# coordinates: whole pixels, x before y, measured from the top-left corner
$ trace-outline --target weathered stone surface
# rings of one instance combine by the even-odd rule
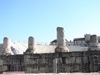
[[[100,70],[99,66],[100,68],[100,51],[88,51],[86,52],[72,52],[56,53],[52,53],[52,56],[49,56],[51,55],[47,53],[41,54],[32,54],[18,55],[12,56],[14,55],[4,56],[0,56],[1,59],[0,60],[3,60],[3,64],[0,64],[7,67],[4,70],[3,68],[3,72],[8,71],[23,71],[27,73],[55,73],[70,72],[98,72]],[[66,55],[70,54],[70,56],[68,56]],[[56,58],[55,56],[56,54]]]
[[[98,36],[96,35],[91,35],[90,38],[89,50],[100,50],[100,44],[98,42]]]
[[[64,29],[61,27],[57,27],[57,47],[55,48],[55,52],[68,52],[68,47],[67,49],[66,44],[64,36]]]
[[[11,50],[10,47],[10,40],[6,37],[4,37],[3,42],[3,55],[11,55],[10,50]]]
[[[3,48],[6,48],[4,49],[9,48],[9,39],[6,37],[4,37],[3,42]]]
[[[34,53],[35,47],[34,49],[35,42],[34,44],[34,39],[31,35],[28,39],[28,49],[25,51],[28,53]]]
[[[97,35],[92,35],[90,38],[90,43],[98,43],[98,39]]]
[[[87,35],[84,35],[86,43],[87,42],[91,41],[90,40],[90,36],[92,35],[88,34],[85,34]]]
[[[0,65],[3,65],[3,60],[0,60]]]
[[[28,49],[26,50],[26,54],[20,55],[12,55],[6,56],[4,55],[0,56],[0,63],[1,61],[0,66],[1,66],[0,70],[0,74],[1,72],[18,71],[22,71],[28,73],[60,73],[65,72],[63,73],[68,72],[99,72],[100,70],[100,51],[96,51],[94,51],[94,47],[97,50],[99,48],[98,45],[98,40],[96,35],[92,35],[90,41],[91,39],[90,46],[91,50],[93,49],[93,51],[82,51],[80,52],[81,51],[71,52],[65,52],[68,51],[68,47],[67,49],[64,37],[64,32],[62,27],[58,27],[57,30],[57,39],[58,43],[56,49],[55,48],[55,53],[48,53],[36,54],[32,54],[34,51],[34,38],[31,36],[29,37],[28,42]],[[8,41],[9,43],[9,39],[7,38],[4,39],[4,44],[3,46],[5,53],[9,53],[5,50],[8,49],[9,49],[9,46],[10,48]]]
[[[28,39],[28,48],[33,50],[34,48],[34,44],[35,46],[34,42],[35,42],[33,37],[31,35]]]
[[[65,42],[64,33],[64,29],[61,27],[57,27],[57,40],[58,46],[65,46]]]

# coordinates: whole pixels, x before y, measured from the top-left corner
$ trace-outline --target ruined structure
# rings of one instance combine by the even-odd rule
[[[27,73],[58,73],[71,72],[69,73],[76,72],[99,72],[100,70],[100,50],[97,48],[99,48],[98,41],[97,37],[94,35],[90,36],[90,41],[88,51],[82,51],[68,52],[68,48],[65,46],[64,39],[64,35],[63,28],[59,28],[58,26],[57,31],[57,43],[58,43],[54,53],[40,53],[42,54],[36,53],[36,54],[34,53],[35,49],[34,44],[34,39],[31,35],[31,37],[29,37],[28,42],[28,48],[23,54],[17,55],[8,55],[2,54],[0,57],[0,73],[4,72],[23,71]],[[6,45],[2,46],[5,48],[5,47],[8,48],[8,46]],[[9,52],[7,52],[4,50],[7,54]]]
[[[10,50],[10,40],[6,37],[4,37],[3,42],[3,55],[11,55]]]
[[[100,43],[98,43],[98,36],[96,35],[92,35],[91,37],[90,35],[90,40],[89,49],[92,50],[100,50]]]
[[[55,52],[68,52],[68,47],[67,49],[66,44],[64,36],[64,29],[61,27],[57,27],[57,47],[55,48]]]
[[[28,39],[28,48],[25,53],[34,53],[35,47],[34,49],[35,42],[34,44],[34,39],[31,35]]]

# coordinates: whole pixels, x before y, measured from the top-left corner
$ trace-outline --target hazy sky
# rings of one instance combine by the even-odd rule
[[[27,39],[30,35],[35,37],[36,42],[49,42],[56,38],[56,27],[64,27],[65,33],[65,38],[69,40],[72,40],[73,38],[82,37],[87,33],[88,34],[95,34],[100,35],[100,0],[0,0],[0,42],[2,42],[3,38],[4,37],[6,36],[13,40],[18,40],[27,41]]]

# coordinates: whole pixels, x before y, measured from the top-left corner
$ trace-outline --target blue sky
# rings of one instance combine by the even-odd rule
[[[26,41],[27,43],[27,39],[30,35],[34,37],[37,43],[43,42],[44,43],[48,43],[54,39],[56,38],[56,27],[64,27],[65,33],[65,38],[69,40],[73,40],[73,38],[79,37],[83,37],[85,33],[90,34],[95,34],[100,35],[100,0],[0,0],[0,42],[2,42],[3,38],[3,37],[7,36],[8,37],[14,41],[15,40],[19,40]]]

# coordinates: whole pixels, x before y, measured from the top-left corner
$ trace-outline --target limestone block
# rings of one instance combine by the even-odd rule
[[[81,57],[77,57],[76,59],[76,63],[81,63]]]
[[[69,62],[70,63],[75,63],[75,57],[70,57]]]
[[[66,64],[69,64],[69,59],[66,58]]]
[[[0,65],[3,65],[3,60],[0,60]]]
[[[83,60],[84,63],[88,63],[88,58],[86,57],[84,57]]]
[[[4,71],[7,70],[7,66],[3,66],[3,69]]]

